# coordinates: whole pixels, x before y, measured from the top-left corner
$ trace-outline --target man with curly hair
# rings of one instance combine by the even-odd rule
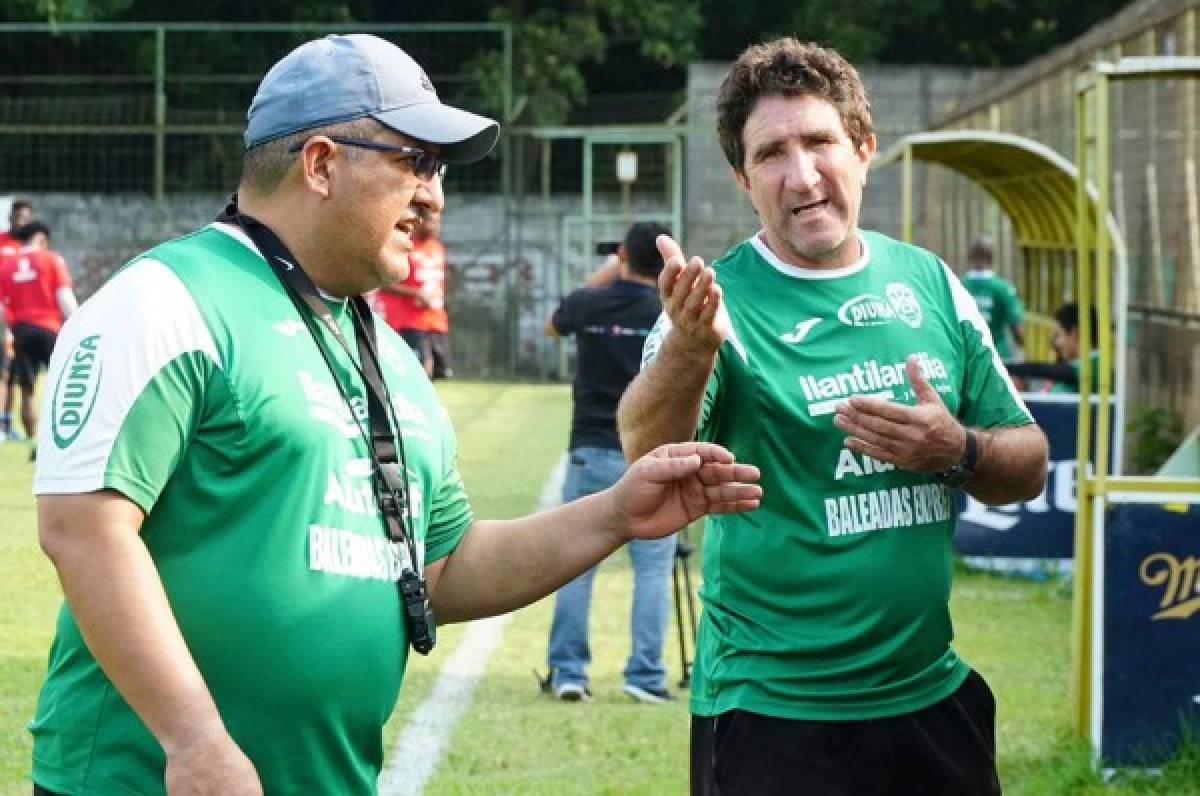
[[[703,606],[692,688],[692,793],[701,794],[999,793],[994,757],[994,701],[987,684],[954,652],[949,608],[955,487],[986,503],[1005,503],[1037,496],[1045,481],[1047,444],[1007,377],[977,305],[948,267],[932,253],[857,227],[863,191],[876,142],[864,87],[854,67],[833,50],[784,38],[746,49],[729,71],[718,97],[718,133],[735,179],[757,211],[763,228],[709,267],[664,236],[658,241],[666,262],[659,283],[665,312],[646,344],[643,369],[624,395],[618,414],[624,452],[631,458],[666,440],[701,439],[720,443],[761,469],[765,496],[757,512],[707,521],[703,549]]]

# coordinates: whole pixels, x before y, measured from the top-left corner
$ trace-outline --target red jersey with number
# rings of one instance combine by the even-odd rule
[[[387,323],[395,330],[408,329],[444,333],[448,331],[448,317],[445,307],[445,248],[437,238],[430,237],[418,241],[408,256],[410,269],[407,279],[398,281],[395,285],[421,290],[422,301],[418,302],[417,297],[393,293],[385,288],[378,291],[376,303]]]
[[[19,250],[16,254],[0,259],[0,300],[3,304],[7,320],[10,327],[18,323],[29,323],[58,333],[64,319],[56,296],[60,288],[71,287],[71,281],[65,261],[60,254],[51,250]]]

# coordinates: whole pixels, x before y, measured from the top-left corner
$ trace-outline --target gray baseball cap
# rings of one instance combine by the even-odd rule
[[[247,148],[304,130],[370,116],[393,130],[413,138],[440,146],[447,161],[466,164],[481,159],[494,147],[500,131],[496,121],[441,103],[427,74],[409,55],[392,43],[370,34],[331,35],[301,45],[275,64],[264,77],[248,110],[244,141]]]

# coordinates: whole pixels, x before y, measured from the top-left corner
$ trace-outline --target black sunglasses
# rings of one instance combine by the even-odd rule
[[[335,135],[328,135],[329,140],[342,145],[409,157],[413,160],[413,168],[415,175],[424,180],[431,180],[435,177],[445,177],[448,164],[440,155],[418,147],[399,145]],[[299,152],[309,140],[293,143],[289,148],[289,153]]]

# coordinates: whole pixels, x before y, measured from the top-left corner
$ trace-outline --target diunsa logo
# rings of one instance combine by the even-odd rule
[[[99,349],[100,334],[84,337],[69,354],[54,390],[52,406],[52,428],[54,442],[58,448],[65,449],[74,442],[88,422],[98,394],[102,369]]]
[[[861,294],[845,302],[838,311],[837,316],[842,323],[850,326],[863,327],[878,326],[888,324],[896,317],[896,312],[892,305],[877,295],[871,294]]]

